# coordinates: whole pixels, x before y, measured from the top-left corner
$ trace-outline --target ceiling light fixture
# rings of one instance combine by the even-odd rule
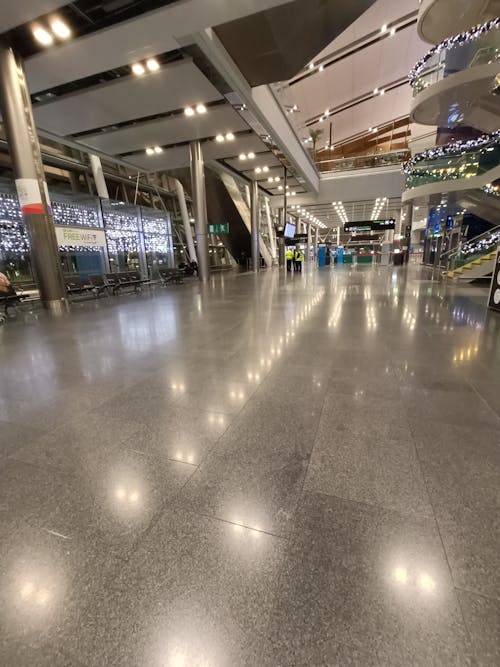
[[[149,155],[153,155],[154,153],[154,149],[150,147],[147,147],[145,150],[146,154]]]
[[[40,26],[33,29],[33,35],[38,42],[45,46],[50,46],[53,42],[53,38],[51,34],[47,30]]]
[[[281,180],[279,176],[275,176],[277,177],[274,177],[274,181],[276,182],[280,182],[280,180]]]
[[[255,153],[253,152],[249,152],[247,155],[248,159],[254,159],[255,157]]]
[[[396,32],[396,28],[394,27],[392,28],[391,28],[390,32],[390,36],[394,36]]]
[[[239,160],[244,161],[247,159],[247,155],[243,153],[239,155]]]
[[[63,39],[68,39],[71,35],[71,31],[67,25],[60,19],[56,19],[51,22],[51,28],[53,32],[58,38]]]
[[[278,188],[279,191],[282,191],[283,190],[283,186],[281,185],[279,185]]]
[[[256,172],[254,173],[260,174],[262,171],[261,167],[256,167],[254,171]]]
[[[205,105],[201,103],[198,103],[196,107],[196,111],[198,114],[202,114],[206,113],[207,110]]]
[[[269,168],[268,166],[264,166],[262,169],[263,172],[265,173],[269,172]]]
[[[184,110],[185,115],[188,116],[192,116],[196,113],[195,112],[192,107],[186,107]]]
[[[385,94],[385,90],[383,89],[380,90],[380,95],[384,95]]]
[[[314,68],[314,62],[311,62],[309,65],[309,70],[313,70]]]
[[[383,33],[387,31],[387,24],[383,24],[381,28],[381,33]]]
[[[155,146],[154,148],[154,152],[157,154],[161,154],[163,152],[163,148],[159,146]]]
[[[267,181],[271,183],[274,181],[273,177],[268,177]]]
[[[324,70],[324,66],[322,65],[320,65],[318,69],[320,71],[318,72],[323,72]]]
[[[134,63],[131,68],[133,73],[138,76],[144,75],[145,71],[145,70],[144,66],[140,63]]]
[[[375,95],[378,94],[378,88],[375,88],[373,91],[374,96]]]
[[[229,131],[226,135],[226,140],[231,141],[232,141],[236,138],[235,137],[234,133],[230,132]]]
[[[146,65],[149,71],[153,72],[159,70],[160,66],[158,62],[155,58],[151,58],[146,61]]]

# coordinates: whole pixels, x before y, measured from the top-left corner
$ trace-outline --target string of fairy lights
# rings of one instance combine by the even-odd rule
[[[127,253],[140,251],[142,234],[146,252],[169,253],[173,252],[173,241],[170,214],[166,212],[159,212],[142,207],[128,206],[119,206],[114,202],[102,202],[102,209],[104,225],[109,253]],[[15,257],[22,259],[29,254],[29,238],[23,222],[23,218],[16,195],[12,193],[0,192],[0,260]],[[52,208],[55,225],[98,228],[102,226],[96,203],[83,203],[52,201]],[[91,252],[102,251],[101,246],[70,246],[62,245],[58,248],[63,252]]]
[[[500,27],[500,16],[471,28],[457,35],[447,38],[427,52],[414,66],[409,75],[410,84],[413,85],[424,69],[428,61],[434,56],[445,50],[456,47],[459,47],[475,41],[489,31]]]

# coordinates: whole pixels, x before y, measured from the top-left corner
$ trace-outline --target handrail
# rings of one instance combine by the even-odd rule
[[[359,156],[340,158],[334,158],[322,160],[317,160],[317,164],[320,169],[320,173],[323,174],[332,172],[356,169],[361,169],[398,164],[402,164],[409,156],[409,151],[405,149],[395,151]],[[323,170],[320,165],[328,165],[333,165]]]

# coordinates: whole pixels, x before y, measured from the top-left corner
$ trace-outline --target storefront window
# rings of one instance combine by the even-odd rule
[[[112,272],[140,271],[145,274],[145,266],[141,266],[141,257],[143,249],[143,240],[140,226],[139,207],[118,202],[102,200],[102,210],[108,248],[110,268]]]
[[[4,273],[13,282],[33,282],[29,253],[29,240],[23,222],[16,195],[5,192],[0,192],[0,272]]]

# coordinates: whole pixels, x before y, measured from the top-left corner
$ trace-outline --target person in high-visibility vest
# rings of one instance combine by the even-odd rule
[[[304,260],[304,256],[300,248],[296,248],[294,255],[295,271],[300,272],[302,271],[302,264]]]
[[[292,270],[292,263],[294,259],[294,253],[292,249],[288,248],[285,255],[286,259],[287,272],[291,272]]]

